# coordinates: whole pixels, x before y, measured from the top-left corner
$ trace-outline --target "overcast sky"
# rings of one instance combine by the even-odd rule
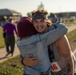
[[[42,2],[45,8],[45,10],[47,10],[49,12],[63,12],[72,11],[76,11],[76,0],[0,0],[0,9],[6,8],[17,11],[21,13],[23,14],[21,15],[26,15],[27,12],[31,12],[32,10],[36,10],[37,8],[40,4]]]

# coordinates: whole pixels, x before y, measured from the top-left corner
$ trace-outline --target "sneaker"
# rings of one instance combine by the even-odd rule
[[[10,53],[7,53],[6,56],[7,57]]]
[[[13,56],[13,53],[11,53],[11,56]]]

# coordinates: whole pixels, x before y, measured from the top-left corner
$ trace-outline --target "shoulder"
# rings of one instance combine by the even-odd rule
[[[48,29],[49,31],[54,29],[56,28],[52,25],[53,26],[49,26]]]
[[[57,25],[59,24],[62,25],[66,25],[64,23],[60,22],[58,22]]]
[[[19,44],[23,44],[28,45],[34,43],[34,42],[36,39],[37,35],[32,35],[32,36],[21,38],[17,39],[16,43],[19,45]]]

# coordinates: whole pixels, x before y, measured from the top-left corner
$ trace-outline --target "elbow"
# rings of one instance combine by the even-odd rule
[[[61,25],[63,29],[65,34],[68,32],[68,27],[62,23],[59,24]]]
[[[66,35],[67,31],[68,33],[68,28],[66,26],[64,31]]]

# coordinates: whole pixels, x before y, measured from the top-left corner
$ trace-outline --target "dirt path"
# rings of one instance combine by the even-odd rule
[[[76,29],[76,25],[74,25],[69,27],[68,28],[68,32],[72,31],[72,30]]]
[[[15,56],[19,54],[19,51],[16,45],[15,47],[14,54],[15,55],[11,56],[11,53],[6,59],[5,56],[7,53],[6,52],[6,48],[5,47],[0,49],[0,63],[6,60]]]

